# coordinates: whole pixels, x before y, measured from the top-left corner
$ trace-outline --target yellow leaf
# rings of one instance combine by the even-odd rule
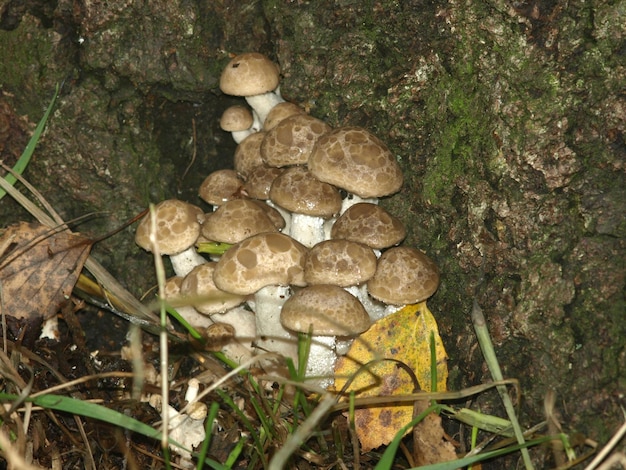
[[[445,349],[438,332],[436,321],[424,302],[407,306],[397,312],[378,321],[354,342],[346,356],[339,359],[335,369],[335,390],[342,390],[348,379],[353,377],[362,364],[381,359],[394,359],[405,364],[413,371],[419,383],[419,388],[424,391],[431,391],[431,362],[430,343],[431,333],[434,338],[437,364],[437,391],[445,391],[448,374]],[[389,443],[401,427],[407,424],[413,417],[413,406],[387,406],[357,409],[355,416],[356,431],[364,452]],[[357,397],[376,396],[389,396],[414,393],[414,384],[410,375],[394,361],[382,361],[374,363],[356,376],[346,392],[354,391]]]

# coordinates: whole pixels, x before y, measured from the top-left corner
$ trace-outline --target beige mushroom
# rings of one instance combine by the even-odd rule
[[[421,251],[414,248],[401,246],[388,249],[380,257],[375,274],[367,283],[369,293],[373,297],[390,305],[399,306],[418,303],[424,301],[434,294],[439,285],[439,271],[435,263]]]
[[[335,221],[330,234],[332,239],[345,239],[360,242],[365,244],[376,250],[381,250],[399,244],[406,236],[406,229],[400,220],[379,206],[371,203],[357,203],[349,208]]]
[[[273,107],[268,114],[264,123],[263,124],[263,130],[267,132],[275,127],[278,123],[287,118],[296,114],[303,114],[306,112],[304,110],[295,104],[290,102],[282,102]]]
[[[176,274],[183,277],[196,266],[207,261],[196,252],[194,245],[200,234],[200,221],[203,217],[203,211],[198,207],[180,200],[170,199],[158,203],[153,210],[156,221],[156,241],[160,254],[169,256],[172,266]],[[142,248],[148,251],[152,251],[152,243],[150,238],[151,219],[148,213],[138,224],[135,236],[135,242]]]
[[[227,108],[223,113],[220,119],[220,129],[230,132],[235,142],[239,143],[244,139],[251,134],[259,131],[261,126],[259,122],[255,122],[255,117],[252,111],[244,106],[234,105]]]
[[[281,167],[302,164],[306,164],[317,139],[330,131],[331,127],[324,122],[307,114],[299,113],[284,119],[274,126],[271,130],[267,131],[261,145],[261,155],[265,163],[270,166]]]
[[[199,189],[199,195],[202,200],[212,205],[214,209],[228,201],[240,198],[243,196],[242,190],[244,186],[244,182],[238,176],[234,170],[226,169],[211,172],[203,181]]]
[[[349,192],[352,196],[344,200],[343,212],[351,205],[368,198],[370,202],[376,202],[376,198],[393,194],[401,188],[403,180],[401,169],[394,156],[382,141],[368,131],[358,127],[342,127],[329,132],[318,139],[308,160],[308,167],[315,176],[322,181],[332,184]]]
[[[229,62],[223,71],[220,78],[220,88],[223,93],[234,96],[243,96],[259,117],[261,123],[265,122],[268,112],[276,105],[284,101],[277,90],[280,76],[279,67],[263,54],[254,52],[237,55]]]
[[[310,249],[306,256],[304,278],[308,285],[330,284],[342,287],[357,286],[367,281],[375,274],[377,259],[373,250],[364,244],[348,240],[325,240]]]
[[[253,169],[264,164],[260,151],[261,144],[265,134],[261,132],[257,132],[246,137],[237,147],[234,154],[234,169],[245,181]]]
[[[304,167],[291,167],[286,170],[274,180],[270,189],[270,198],[273,203],[291,212],[291,219],[289,235],[309,248],[325,238],[324,221],[336,215],[341,208],[341,196],[338,190],[330,184],[319,181]]]
[[[293,358],[297,355],[296,343],[292,334],[282,328],[279,319],[282,306],[290,294],[289,285],[304,286],[304,263],[307,250],[303,245],[286,235],[279,233],[266,233],[253,236],[234,246],[224,254],[217,264],[214,275],[214,280],[217,287],[225,291],[243,295],[255,294],[251,306],[256,315],[256,324],[257,334],[260,338],[257,342],[260,348],[281,353],[285,356]]]
[[[335,345],[338,337],[346,338],[355,336],[367,330],[371,324],[369,316],[359,301],[353,296],[340,287],[325,284],[303,287],[285,302],[279,319],[286,329],[301,333],[311,333],[312,336],[306,371],[306,377],[316,378],[317,385],[326,388],[334,383],[333,372],[337,356],[335,350]]]
[[[234,244],[239,242],[254,235],[265,232],[273,232],[278,230],[276,225],[270,218],[267,211],[262,208],[260,204],[251,200],[243,199],[236,199],[227,202],[222,205],[213,213],[206,216],[201,229],[202,236],[211,241],[223,243]]]

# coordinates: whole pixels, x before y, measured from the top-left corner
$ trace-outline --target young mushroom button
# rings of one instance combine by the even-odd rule
[[[259,123],[255,123],[253,113],[246,107],[238,105],[234,105],[227,108],[223,113],[220,119],[220,128],[225,131],[230,132],[235,142],[239,143],[249,135],[259,131],[261,127]]]
[[[179,200],[172,199],[159,202],[154,209],[154,216],[156,220],[156,241],[159,253],[169,256],[174,270],[176,274],[183,277],[196,266],[207,261],[195,251],[194,245],[200,234],[200,221],[203,217],[203,211],[198,207]],[[148,213],[140,222],[136,229],[135,241],[140,247],[148,251],[152,251],[152,244],[150,239],[151,217]]]
[[[360,242],[365,244],[376,250],[381,250],[388,247],[399,244],[406,236],[406,229],[400,220],[379,206],[371,203],[357,203],[346,210],[335,222],[331,230],[331,238],[336,239],[345,239]]]

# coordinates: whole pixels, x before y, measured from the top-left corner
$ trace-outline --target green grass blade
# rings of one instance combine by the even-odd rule
[[[40,407],[68,413],[94,419],[112,424],[128,430],[156,440],[161,440],[161,433],[157,430],[146,424],[133,418],[95,403],[87,402],[69,397],[51,394],[38,396],[34,398],[29,397],[26,400]],[[18,399],[18,395],[0,393],[0,402],[5,401],[12,402]],[[218,462],[207,459],[207,463],[215,470],[228,470],[223,465]],[[182,445],[170,439],[170,444],[185,449]]]
[[[57,83],[52,99],[45,112],[44,115],[39,122],[33,134],[20,157],[12,169],[16,173],[20,175],[22,174],[28,165],[34,152],[36,146],[48,120],[59,93],[60,86]],[[14,185],[17,180],[12,174],[7,174],[4,178],[10,185]],[[0,200],[6,195],[6,191],[0,188]]]

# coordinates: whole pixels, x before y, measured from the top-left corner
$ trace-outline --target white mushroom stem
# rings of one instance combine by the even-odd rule
[[[293,213],[291,217],[290,231],[289,235],[293,238],[301,243],[309,249],[318,243],[325,240],[325,236],[324,219],[320,217],[302,214]]]
[[[293,360],[295,365],[297,362],[297,338],[294,334],[283,327],[280,321],[280,315],[284,302],[289,298],[290,292],[289,287],[272,285],[264,287],[257,291],[254,296],[253,309],[255,311],[256,321],[257,347],[261,350],[273,351]]]
[[[187,274],[197,266],[207,262],[205,258],[196,251],[194,246],[191,247],[180,253],[173,255],[169,255],[172,267],[177,276],[185,277]]]
[[[355,296],[361,303],[367,312],[372,322],[385,317],[391,313],[386,310],[388,306],[384,303],[374,299],[368,294],[367,287],[365,283],[359,286],[350,286],[345,288],[345,290]]]
[[[280,103],[286,101],[280,96],[280,92],[277,88],[276,90],[262,94],[250,96],[246,96],[245,98],[247,102],[253,109],[256,113],[261,123],[264,123],[267,115],[273,107]]]
[[[211,317],[211,321],[221,322],[231,325],[235,331],[235,337],[222,347],[222,353],[231,360],[239,364],[243,363],[252,357],[253,353],[253,349],[252,344],[256,338],[255,314],[242,306],[238,306],[229,310],[222,314],[216,314]]]
[[[334,369],[337,358],[337,355],[335,351],[336,337],[332,336],[312,336],[306,371],[307,380],[314,383],[322,388],[326,389],[334,383]],[[311,380],[308,379],[310,377],[314,378]]]

